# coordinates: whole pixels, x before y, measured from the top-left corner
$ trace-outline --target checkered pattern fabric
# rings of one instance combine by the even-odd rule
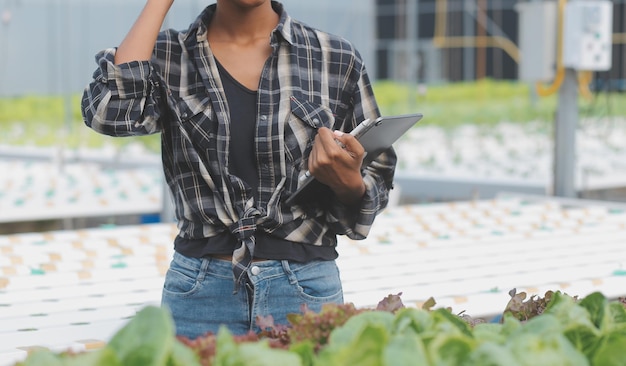
[[[186,31],[165,30],[158,37],[152,60],[114,65],[115,48],[107,49],[96,54],[98,66],[83,95],[82,110],[86,124],[97,132],[114,136],[142,135],[161,132],[165,176],[174,198],[180,235],[189,238],[209,237],[230,229],[242,242],[235,256],[244,259],[253,257],[255,230],[263,230],[283,239],[308,245],[333,246],[337,243],[336,235],[346,235],[353,239],[365,239],[376,216],[387,204],[396,162],[393,148],[382,154],[363,171],[366,193],[359,207],[345,207],[336,198],[294,206],[284,205],[284,200],[297,189],[299,177],[307,171],[306,162],[317,129],[323,126],[348,132],[364,119],[378,117],[379,112],[364,64],[357,50],[346,40],[317,30],[290,18],[280,3],[273,2],[274,10],[281,15],[279,24],[268,38],[273,51],[263,70],[258,89],[258,113],[255,134],[256,163],[260,179],[258,192],[251,192],[251,188],[238,177],[229,173],[229,148],[232,143],[230,136],[230,109],[238,106],[227,103],[216,63],[207,40],[207,26],[215,11],[215,5],[208,6]],[[246,262],[234,266],[245,270]]]

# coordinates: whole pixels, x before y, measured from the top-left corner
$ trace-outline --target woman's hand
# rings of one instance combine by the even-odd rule
[[[325,127],[321,127],[316,135],[311,153],[308,159],[308,168],[311,173],[316,179],[330,187],[336,195],[339,200],[345,204],[350,205],[359,201],[365,192],[365,187],[361,173],[361,167],[365,153],[364,149],[357,139],[351,135],[338,131],[332,131]]]

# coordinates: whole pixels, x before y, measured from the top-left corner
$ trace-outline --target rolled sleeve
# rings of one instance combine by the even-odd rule
[[[116,48],[110,48],[96,54],[96,61],[98,66],[93,75],[93,80],[84,90],[81,106],[85,124],[97,132],[112,136],[124,136],[152,134],[160,131],[159,120],[162,108],[160,104],[164,99],[161,95],[161,91],[158,74],[154,71],[154,67],[150,61],[134,61],[118,65],[114,63]]]
[[[99,66],[100,76],[96,75],[95,80],[105,84],[111,92],[111,97],[118,99],[133,99],[146,97],[149,93],[150,89],[150,85],[151,65],[149,61],[134,61],[118,65],[115,65],[114,60],[116,49],[112,48],[100,52],[96,57]]]
[[[329,212],[328,220],[333,226],[334,231],[341,235],[345,235],[354,240],[360,240],[365,239],[368,235],[376,217],[387,205],[389,201],[389,192],[393,186],[393,180],[396,157],[395,152],[392,148],[380,155],[377,160],[372,163],[365,169],[363,179],[366,189],[364,195],[358,204],[351,207],[341,204],[338,199]]]

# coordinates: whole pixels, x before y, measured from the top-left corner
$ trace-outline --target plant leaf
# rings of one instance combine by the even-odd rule
[[[114,350],[123,365],[152,366],[161,366],[165,364],[171,352],[175,340],[173,323],[169,315],[165,309],[153,306],[149,306],[142,309],[120,330],[115,334],[106,347]]]

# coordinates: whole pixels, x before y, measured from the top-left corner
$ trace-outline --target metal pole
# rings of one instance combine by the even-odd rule
[[[463,70],[464,80],[469,81],[473,81],[475,78],[475,50],[470,39],[471,38],[467,38],[467,47],[464,48],[464,55]],[[472,37],[475,35],[475,25],[474,21],[475,17],[475,5],[472,0],[466,0],[464,3],[464,17],[463,21],[464,33],[463,35],[467,37]]]
[[[418,0],[409,0],[407,4],[406,13],[407,21],[406,25],[407,29],[406,32],[407,40],[409,43],[409,59],[408,65],[409,69],[408,71],[409,81],[412,85],[411,86],[410,100],[412,104],[415,102],[415,93],[419,79],[418,71],[421,61],[419,58],[418,47]]]
[[[576,165],[576,133],[578,122],[578,87],[577,74],[576,70],[570,68],[566,68],[564,81],[560,87],[555,127],[554,166],[554,195],[556,196],[573,198],[577,196],[575,177]]]

